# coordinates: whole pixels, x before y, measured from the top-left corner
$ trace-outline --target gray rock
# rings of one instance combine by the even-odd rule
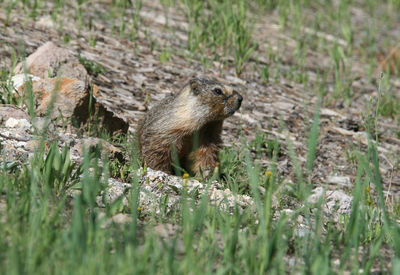
[[[331,176],[326,180],[331,184],[336,184],[341,186],[350,187],[352,186],[351,180],[349,176]]]
[[[178,230],[180,230],[179,226],[167,223],[168,224],[159,224],[155,226],[154,227],[153,229],[154,233],[160,237],[164,238],[168,238],[172,237],[176,235]]]
[[[78,79],[73,79],[65,77],[60,78],[44,79],[33,83],[33,91],[38,101],[38,106],[36,110],[39,116],[45,116],[54,96],[54,106],[50,117],[54,120],[61,116],[66,120],[70,120],[74,115],[74,119],[81,121],[87,119],[87,112],[90,95],[83,82]],[[60,120],[59,123],[64,122]]]
[[[28,121],[30,120],[29,116],[26,112],[19,108],[15,106],[11,105],[0,105],[0,117],[2,118],[0,122],[6,122],[9,118],[20,119],[24,119]]]
[[[209,203],[219,208],[232,214],[236,206],[241,210],[249,208],[254,211],[255,206],[252,198],[245,195],[237,195],[228,189],[222,190],[218,182],[211,183],[210,186],[193,179],[185,179],[148,168],[146,173],[139,177],[140,188],[139,199],[139,207],[142,214],[149,214],[154,212],[159,215],[163,211],[168,213],[179,207],[184,193],[191,194],[195,200],[195,204],[199,203],[203,194],[207,195]],[[119,198],[123,198],[122,204],[129,207],[127,193],[132,185],[120,182],[114,179],[110,179],[108,188],[105,194],[101,194],[97,199],[98,205],[104,207],[105,205],[113,202]],[[163,201],[163,205],[159,204]]]
[[[112,134],[121,133],[126,134],[128,130],[129,126],[126,120],[118,115],[99,99],[98,87],[92,84],[93,96],[92,114],[89,114],[89,105],[90,101],[89,82],[90,78],[85,68],[73,54],[69,50],[58,47],[51,42],[47,42],[39,48],[27,58],[25,63],[19,63],[14,70],[13,85],[21,94],[24,90],[24,83],[29,77],[32,81],[33,90],[36,100],[37,112],[39,116],[44,116],[49,108],[53,94],[55,95],[54,108],[51,117],[54,121],[62,115],[63,119],[58,120],[58,124],[70,123],[73,119],[75,125],[86,127],[88,122],[89,118],[96,118],[99,129],[103,129],[108,131]],[[28,72],[25,72],[25,65]]]
[[[31,120],[31,122],[33,127],[38,133],[42,133],[43,131],[47,129],[48,132],[54,132],[55,130],[55,126],[49,118],[45,117],[36,117]]]
[[[129,203],[127,197],[125,196],[128,190],[130,189],[131,185],[127,183],[124,183],[112,178],[111,177],[108,181],[108,186],[105,192],[98,196],[96,200],[97,204],[101,207],[103,207],[107,204],[113,203],[115,201],[120,198],[122,198],[122,204],[125,206],[129,206]]]
[[[33,53],[27,57],[25,63],[21,62],[15,67],[14,74],[25,74],[25,66],[29,73],[40,78],[51,78],[57,76],[62,76],[72,78],[76,78],[80,80],[87,86],[89,81],[89,77],[86,70],[76,57],[68,50],[63,48],[58,47],[52,42],[46,42]]]
[[[353,198],[342,191],[341,190],[327,191],[322,187],[316,187],[312,192],[312,193],[308,199],[308,203],[317,203],[322,196],[323,198],[323,211],[329,216],[333,216],[334,220],[337,221],[339,220],[339,215],[349,214],[351,210]]]
[[[35,81],[39,81],[40,79],[41,78],[30,74],[15,74],[11,79],[11,84],[15,90],[17,90],[28,80],[33,82]]]
[[[8,128],[20,128],[29,129],[31,126],[27,119],[23,118],[19,119],[16,119],[12,117],[8,118],[4,125]]]

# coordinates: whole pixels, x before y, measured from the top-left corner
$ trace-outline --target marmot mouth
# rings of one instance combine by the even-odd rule
[[[227,108],[227,112],[226,113],[227,117],[233,115],[241,106],[241,100],[238,100],[234,103],[236,104],[232,107],[234,108]]]

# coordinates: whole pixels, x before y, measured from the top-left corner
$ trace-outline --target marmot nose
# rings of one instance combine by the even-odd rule
[[[238,95],[238,99],[239,103],[241,103],[243,99],[243,98],[239,93]]]

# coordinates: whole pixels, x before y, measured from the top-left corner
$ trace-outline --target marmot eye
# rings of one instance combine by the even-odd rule
[[[221,89],[220,88],[217,88],[213,89],[213,92],[218,95],[222,95],[223,93]]]

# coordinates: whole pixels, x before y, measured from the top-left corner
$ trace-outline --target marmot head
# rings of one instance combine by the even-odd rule
[[[198,105],[208,106],[208,113],[204,115],[210,120],[222,120],[230,116],[237,110],[240,108],[243,97],[236,91],[231,87],[220,83],[215,81],[203,79],[194,78],[189,81],[190,91],[195,97]]]

